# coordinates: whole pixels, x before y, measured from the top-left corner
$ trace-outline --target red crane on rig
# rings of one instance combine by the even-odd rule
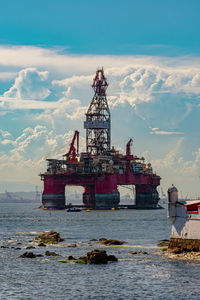
[[[43,208],[65,208],[65,186],[72,185],[84,187],[83,202],[85,208],[102,209],[118,208],[120,200],[120,195],[118,189],[118,185],[135,185],[136,201],[135,208],[157,208],[159,197],[156,187],[160,184],[160,177],[154,173],[150,164],[145,164],[144,159],[131,154],[131,147],[133,140],[129,140],[126,146],[126,155],[121,154],[112,147],[111,149],[111,125],[110,112],[106,96],[106,91],[108,84],[103,69],[97,69],[93,82],[92,87],[94,91],[94,95],[86,114],[86,120],[83,125],[86,130],[86,152],[82,152],[79,158],[79,132],[75,131],[69,150],[65,155],[66,159],[61,160],[55,159],[47,159],[48,163],[48,167],[46,172],[40,175],[44,183],[44,188],[42,198]]]
[[[67,161],[73,162],[77,162],[78,161],[77,158],[79,154],[79,131],[75,131],[74,134],[72,141],[70,145],[70,148],[68,152],[64,155],[62,156],[66,156]],[[77,141],[77,145],[75,149],[75,147],[74,144],[75,146],[75,141]]]

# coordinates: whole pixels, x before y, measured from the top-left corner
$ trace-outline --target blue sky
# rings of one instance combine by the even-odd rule
[[[92,0],[76,0],[72,1],[66,0],[44,0],[42,1],[8,0],[1,4],[1,16],[0,21],[1,35],[0,40],[1,44],[9,44],[38,45],[46,47],[53,46],[61,46],[71,53],[110,54],[121,54],[119,55],[134,54],[172,55],[189,54],[198,54],[200,49],[199,33],[200,23],[199,13],[200,5],[199,1],[177,0],[171,0],[167,1],[161,0],[142,0],[138,1],[130,0],[104,0],[100,1]]]
[[[108,98],[112,116],[112,143],[124,152],[126,141],[132,136],[134,140],[133,150],[136,155],[144,155],[152,164],[155,171],[162,176],[162,185],[165,191],[172,182],[185,194],[190,193],[192,198],[200,194],[200,153],[199,130],[200,104],[199,100],[200,90],[200,1],[144,1],[93,0],[73,1],[48,0],[38,1],[7,0],[1,3],[0,34],[0,190],[18,190],[22,188],[31,190],[33,185],[40,184],[37,174],[45,169],[45,157],[60,157],[66,151],[74,130],[78,129],[81,133],[83,151],[85,146],[85,133],[83,129],[84,114],[92,97],[91,81],[98,66],[103,66],[109,83]]]

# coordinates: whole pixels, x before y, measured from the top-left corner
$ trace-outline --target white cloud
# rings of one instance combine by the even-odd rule
[[[4,140],[4,145],[11,144],[12,148],[0,157],[0,166],[1,172],[0,178],[9,181],[16,180],[16,173],[17,175],[17,181],[24,181],[24,177],[28,181],[38,183],[39,179],[38,174],[46,169],[46,165],[45,158],[55,158],[62,159],[62,155],[63,155],[68,151],[74,132],[71,130],[64,134],[56,134],[55,130],[50,131],[44,126],[37,125],[33,128],[27,128],[23,130],[22,134],[18,136],[15,140]],[[85,139],[80,136],[80,151],[84,151],[85,147]]]
[[[44,99],[49,96],[50,92],[48,88],[47,87],[46,81],[48,76],[48,72],[46,71],[41,72],[41,71],[36,70],[36,68],[27,68],[20,71],[13,85],[9,90],[4,93],[4,99],[9,98],[18,98],[22,100],[27,99],[37,99],[41,100]]]
[[[5,139],[0,143],[3,145],[13,144],[12,145],[14,144],[14,141],[6,139]]]
[[[0,106],[6,109],[57,109],[59,104],[58,100],[66,99],[65,101],[80,100],[80,108],[88,105],[91,97],[88,100],[88,94],[92,95],[91,85],[93,76],[97,65],[101,64],[105,66],[105,71],[109,84],[108,95],[109,103],[111,107],[122,105],[127,102],[134,107],[138,104],[143,103],[152,103],[164,98],[168,94],[173,95],[181,94],[177,99],[188,98],[185,112],[180,114],[185,118],[192,108],[188,94],[198,98],[200,90],[200,64],[199,59],[194,58],[188,59],[151,57],[143,56],[127,56],[123,57],[117,56],[79,55],[75,56],[67,54],[62,54],[55,50],[50,50],[37,47],[27,47],[0,47],[0,54],[4,57],[4,61],[0,59],[0,63],[9,66],[16,66],[20,67],[25,66],[26,68],[20,71],[13,86],[0,97]],[[52,97],[51,102],[43,101],[51,94]],[[31,61],[33,67],[30,69],[28,61]],[[52,71],[52,64],[57,71]],[[27,99],[33,102],[25,103]],[[12,98],[16,101],[11,102]],[[195,59],[196,65],[193,65]],[[60,75],[60,66],[62,70]],[[65,69],[65,76],[63,73]]]
[[[0,106],[2,106],[2,108],[9,110],[30,110],[30,109],[34,110],[43,109],[54,108],[57,106],[56,102],[51,102],[36,100],[25,99],[17,98],[8,98],[4,96],[0,96]]]
[[[50,70],[56,69],[56,73],[65,74],[71,76],[77,74],[84,75],[93,74],[98,66],[104,66],[106,69],[111,68],[115,73],[126,66],[127,69],[129,65],[134,65],[134,67],[151,66],[166,66],[170,69],[179,69],[184,73],[185,69],[198,69],[200,66],[200,61],[199,57],[176,57],[174,58],[154,56],[141,56],[137,55],[133,56],[101,55],[77,55],[65,53],[59,48],[48,49],[39,47],[27,46],[0,46],[0,67],[6,67],[25,68],[29,67],[44,68]]]
[[[188,94],[198,97],[200,90],[199,80],[200,68],[185,68],[184,71],[180,68],[170,68],[166,66],[160,66],[155,64],[150,66],[148,64],[141,66],[134,65],[124,68],[120,73],[124,75],[119,76],[120,69],[113,71],[113,68],[111,71],[113,81],[119,81],[111,84],[116,87],[115,94],[115,98],[112,99],[112,104],[115,106],[123,103],[128,102],[133,106],[139,103],[156,101],[159,94],[159,98],[168,94],[168,93],[178,95],[176,94],[180,94],[180,98],[186,96],[184,97],[188,97]],[[109,75],[109,68],[107,71]]]
[[[15,79],[17,75],[17,72],[7,72],[3,71],[5,72],[0,72],[0,81],[3,81],[1,82],[6,81],[13,79]]]
[[[160,128],[151,128],[152,132],[151,130],[150,134],[163,135],[181,135],[185,133],[182,132],[168,131],[163,131],[158,129]]]
[[[3,138],[9,137],[13,136],[12,135],[10,132],[2,130],[1,128],[0,130],[0,134],[1,134]]]

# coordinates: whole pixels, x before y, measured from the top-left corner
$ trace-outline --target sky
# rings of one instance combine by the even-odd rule
[[[112,144],[123,153],[127,142],[131,136],[133,140],[132,152],[138,156],[144,156],[152,165],[154,171],[162,177],[161,183],[164,193],[172,183],[176,185],[182,197],[200,197],[200,142],[199,138],[200,96],[200,2],[193,0],[187,1],[137,0],[101,0],[72,0],[29,0],[1,1],[0,34],[0,193],[6,189],[10,191],[32,191],[36,185],[41,185],[39,173],[45,171],[47,158],[61,158],[68,149],[74,130],[79,130],[81,137],[81,149],[85,151],[85,132],[83,128],[85,113],[93,95],[91,84],[97,68],[103,66],[109,85],[107,92],[112,121]]]

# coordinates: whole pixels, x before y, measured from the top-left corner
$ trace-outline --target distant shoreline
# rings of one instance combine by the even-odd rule
[[[10,200],[4,199],[0,199],[0,204],[3,203],[1,204],[10,203],[14,204],[17,203],[35,203],[39,204],[42,202],[33,200],[27,199],[28,200],[22,199],[14,199]]]

